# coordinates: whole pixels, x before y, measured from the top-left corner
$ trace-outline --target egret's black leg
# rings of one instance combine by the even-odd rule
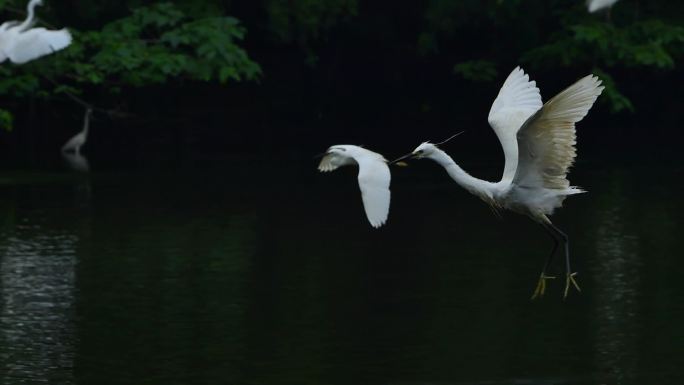
[[[554,232],[545,226],[543,224],[542,226],[552,239],[554,243],[553,247],[550,254],[546,260],[543,268],[537,285],[531,299],[535,299],[544,295],[546,284],[546,279],[556,279],[552,276],[547,276],[546,273],[554,257],[559,244],[559,241]]]
[[[563,241],[565,250],[566,262],[566,286],[564,292],[564,298],[566,298],[571,284],[579,291],[581,291],[574,277],[576,274],[576,272],[572,272],[570,264],[569,244],[569,240],[566,234],[551,223],[548,224],[548,229],[556,233]]]
[[[555,235],[553,231],[549,230],[546,226],[542,226],[546,231],[552,239],[554,243],[552,250],[544,265],[543,272],[547,271],[554,257],[557,250],[559,244],[559,240],[558,239]]]

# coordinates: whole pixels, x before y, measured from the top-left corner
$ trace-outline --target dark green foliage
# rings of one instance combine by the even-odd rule
[[[604,92],[602,94],[602,98],[607,101],[612,111],[616,112],[627,110],[632,112],[636,111],[632,103],[629,99],[619,92],[611,75],[598,68],[593,68],[592,73],[598,76],[602,81],[605,88]]]
[[[13,127],[13,118],[12,114],[8,111],[3,109],[0,109],[0,129],[11,130]]]
[[[281,43],[298,45],[305,53],[307,65],[315,65],[318,57],[313,47],[315,43],[324,39],[328,32],[342,20],[357,15],[357,0],[267,0],[264,5],[268,18],[268,28],[275,40]]]
[[[130,15],[105,24],[101,30],[81,31],[71,29],[74,39],[73,43],[65,50],[22,66],[16,66],[5,62],[0,69],[0,94],[15,97],[48,97],[61,94],[78,95],[90,87],[96,87],[115,93],[126,87],[139,87],[183,80],[227,82],[257,79],[261,72],[259,65],[250,59],[246,51],[237,44],[245,38],[246,30],[237,19],[227,16],[192,18],[172,3],[159,3],[146,7],[135,8]],[[11,120],[2,119],[9,124]]]
[[[473,60],[459,63],[454,66],[454,72],[460,75],[465,79],[475,81],[491,81],[495,79],[498,73],[496,66],[493,62],[485,60]]]
[[[340,70],[350,68],[346,60],[355,61],[372,73],[372,60],[392,62],[392,79],[410,78],[416,72],[447,76],[451,67],[455,76],[469,82],[497,82],[518,63],[534,75],[534,71],[584,73],[592,70],[603,79],[606,90],[601,100],[615,112],[638,110],[638,102],[626,84],[630,73],[669,74],[679,71],[675,65],[684,58],[684,2],[623,0],[614,5],[610,21],[605,14],[588,14],[583,0],[429,0],[417,3],[363,2],[356,0],[265,0],[252,2],[208,0],[180,0],[172,2],[142,2],[138,0],[102,0],[71,10],[61,3],[51,1],[37,10],[42,24],[55,28],[69,26],[74,36],[74,44],[63,51],[21,66],[4,63],[0,67],[0,96],[6,96],[4,108],[11,110],[27,98],[79,98],[98,104],[100,97],[154,85],[177,84],[186,81],[222,84],[260,79],[261,66],[251,59],[245,45],[246,31],[250,30],[249,51],[278,75],[298,80],[304,74],[288,74],[289,70],[325,72],[328,79],[346,75]],[[23,19],[26,0],[0,0],[5,19]],[[0,117],[0,123],[9,128],[12,120]],[[281,78],[272,77],[269,82],[281,82]],[[417,63],[425,67],[412,68]]]
[[[300,0],[296,1],[282,0],[268,0],[265,7],[269,17],[269,28],[281,40],[287,42],[297,41],[303,43],[320,38],[339,22],[340,18],[357,15],[357,0]]]
[[[675,63],[684,56],[684,28],[678,23],[671,24],[661,19],[652,18],[632,20],[631,18],[617,20],[613,23],[605,21],[601,15],[583,15],[580,20],[568,19],[560,31],[552,35],[548,42],[526,52],[522,57],[522,61],[536,67],[552,68],[557,67],[595,67],[595,73],[603,79],[606,87],[605,98],[614,112],[625,110],[633,111],[634,107],[628,98],[619,92],[615,82],[610,73],[616,69],[651,69],[657,71],[674,70]],[[629,9],[630,3],[620,2],[615,5]]]
[[[59,58],[70,63],[65,63],[66,70],[70,66],[78,82],[95,84],[111,81],[126,85],[139,86],[165,82],[177,77],[205,81],[217,80],[224,83],[230,80],[253,80],[259,75],[260,69],[236,43],[244,39],[246,31],[234,17],[209,17],[198,19],[190,19],[172,3],[160,3],[152,6],[136,9],[130,16],[107,24],[102,30],[75,34],[75,45]]]
[[[613,8],[611,21],[603,14],[588,14],[583,1],[572,2],[539,0],[519,1],[432,0],[427,3],[424,14],[425,30],[419,35],[417,49],[421,54],[430,53],[446,54],[452,49],[472,56],[476,52],[480,60],[456,59],[455,73],[471,81],[495,81],[497,71],[506,72],[511,69],[499,67],[504,63],[516,62],[532,69],[554,70],[561,68],[588,70],[595,68],[606,86],[605,99],[614,112],[625,110],[633,111],[634,107],[628,97],[619,92],[615,79],[610,74],[616,71],[635,70],[669,71],[674,69],[676,63],[684,58],[684,7],[677,2],[653,1],[640,7],[639,1],[620,1]]]
[[[612,24],[592,20],[582,24],[575,24],[568,26],[561,32],[555,35],[551,42],[531,50],[525,55],[525,60],[538,64],[570,66],[579,62],[600,61],[611,67],[617,66],[630,67],[655,67],[659,69],[670,69],[674,67],[676,55],[680,57],[684,51],[684,27],[677,25],[669,25],[661,20],[651,20],[636,22],[623,27],[618,27]]]

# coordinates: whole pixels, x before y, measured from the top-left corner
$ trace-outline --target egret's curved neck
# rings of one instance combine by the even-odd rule
[[[33,21],[35,14],[34,10],[40,1],[41,0],[32,0],[28,3],[27,8],[27,18],[17,27],[16,27],[18,31],[23,31],[29,27],[30,27]]]
[[[429,157],[445,168],[450,177],[462,187],[471,193],[489,202],[493,201],[494,183],[475,178],[462,169],[452,158],[443,151],[438,149]]]
[[[90,120],[91,111],[87,111],[85,115],[83,128],[82,131],[83,133],[87,135],[89,130]]]

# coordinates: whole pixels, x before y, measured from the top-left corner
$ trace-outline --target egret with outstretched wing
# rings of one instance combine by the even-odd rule
[[[382,155],[354,145],[334,145],[328,149],[319,163],[318,170],[322,172],[330,172],[342,166],[355,164],[359,165],[358,181],[361,192],[364,209],[369,222],[375,228],[382,226],[386,221],[388,216],[390,203],[390,192],[389,188],[391,177],[387,161]]]
[[[31,0],[27,6],[28,17],[20,24],[15,21],[6,22],[0,25],[0,63],[7,59],[16,64],[22,64],[40,57],[65,48],[71,43],[72,37],[69,31],[65,28],[58,30],[49,30],[41,27],[37,28],[31,28],[34,23],[35,11],[35,7],[42,4],[42,0]]]
[[[394,161],[410,158],[429,158],[440,164],[457,183],[473,194],[479,197],[495,209],[503,208],[525,215],[542,225],[554,239],[554,246],[544,266],[532,298],[543,296],[547,279],[553,278],[546,274],[560,241],[564,245],[566,261],[566,283],[564,293],[566,298],[571,285],[580,290],[570,266],[569,243],[568,237],[549,220],[548,216],[560,207],[567,196],[584,192],[578,188],[570,185],[566,175],[576,156],[575,145],[576,141],[575,126],[588,112],[604,88],[597,77],[589,75],[581,79],[542,105],[539,90],[519,66],[507,78],[491,108],[488,120],[500,140],[505,156],[504,174],[499,182],[489,182],[471,176],[455,163],[453,159],[434,144],[427,142],[421,144],[412,152]]]

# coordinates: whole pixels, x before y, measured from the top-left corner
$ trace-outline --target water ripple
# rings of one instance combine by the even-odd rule
[[[10,383],[72,382],[69,368],[73,368],[75,344],[73,319],[75,248],[78,241],[75,235],[45,231],[36,225],[21,225],[15,227],[4,239],[0,247],[0,331],[3,347],[1,354],[4,377]]]

